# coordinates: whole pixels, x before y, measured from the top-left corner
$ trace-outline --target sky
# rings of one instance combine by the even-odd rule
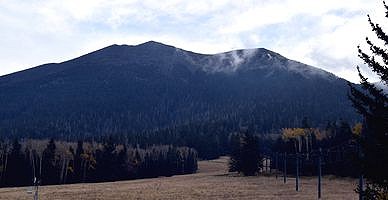
[[[359,81],[355,67],[359,64],[372,81],[377,80],[357,56],[357,44],[367,50],[364,37],[369,36],[373,41],[377,41],[373,34],[367,20],[367,14],[371,15],[372,20],[384,26],[387,21],[382,1],[378,0],[235,0],[194,0],[170,0],[166,1],[150,0],[65,0],[52,1],[32,0],[0,0],[0,76],[46,63],[60,62],[68,60],[113,44],[123,44],[134,45],[153,40],[195,52],[211,54],[246,48],[266,48],[281,54],[285,57],[324,69],[350,81],[355,82]]]

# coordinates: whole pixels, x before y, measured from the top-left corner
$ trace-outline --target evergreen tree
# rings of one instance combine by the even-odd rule
[[[232,136],[231,134],[230,142],[231,148],[230,152],[229,169],[230,172],[240,172],[242,160],[241,162],[241,138],[240,134],[233,134]]]
[[[359,139],[363,153],[361,157],[363,172],[369,182],[367,193],[371,199],[379,198],[378,195],[386,194],[385,198],[388,198],[388,112],[388,99],[387,95],[383,90],[378,88],[375,84],[369,82],[367,78],[361,73],[359,67],[357,67],[358,72],[361,82],[362,90],[349,83],[350,89],[350,93],[349,97],[357,111],[364,117],[365,128]],[[370,69],[377,74],[384,86],[388,86],[388,49],[385,49],[374,43],[367,37],[366,42],[370,49],[369,53],[363,50],[358,46],[359,56]],[[368,14],[368,20],[371,27],[377,38],[387,46],[388,44],[388,36],[379,24],[374,23]],[[384,6],[386,9],[386,16],[388,19],[388,8],[384,1]]]
[[[126,145],[123,145],[123,150],[122,148],[118,154],[117,161],[117,166],[119,178],[121,180],[127,179],[129,175],[128,172],[128,164],[129,166],[128,160],[127,149]]]
[[[116,161],[117,161],[116,151],[116,147],[115,145],[112,137],[109,137],[105,143],[103,145],[103,149],[101,153],[101,157],[97,163],[98,174],[103,177],[105,181],[113,181],[116,179],[117,173],[117,165]]]
[[[74,158],[74,181],[77,182],[81,182],[82,180],[82,156],[84,153],[83,145],[83,141],[81,140],[79,140],[77,144],[77,147],[76,152]]]
[[[42,175],[41,179],[43,184],[58,184],[59,180],[59,172],[57,164],[58,158],[57,160],[56,151],[56,146],[54,140],[55,139],[51,139],[48,144],[46,148],[43,152],[42,165]]]
[[[240,134],[239,138],[235,138],[234,150],[233,150],[230,158],[229,167],[229,171],[235,171],[240,172],[246,176],[256,175],[254,174],[260,171],[262,160],[258,143],[258,138],[253,135],[249,133]]]
[[[29,163],[26,159],[24,152],[22,152],[21,145],[17,139],[16,138],[13,142],[12,147],[11,153],[10,153],[7,165],[8,170],[7,170],[5,179],[6,181],[5,185],[10,186],[16,186],[27,185],[31,183],[32,182],[32,178],[30,175]]]
[[[67,182],[72,183],[76,182],[75,181],[75,154],[74,150],[72,146],[70,146],[68,151],[69,151],[70,154],[72,159],[69,160],[68,166],[66,170],[67,170]]]
[[[300,127],[304,129],[311,128],[309,121],[310,120],[306,117],[305,116],[302,120],[301,124],[303,125]]]
[[[142,172],[141,166],[143,161],[139,151],[139,149],[136,149],[134,154],[133,165],[135,169],[135,178],[139,178],[139,174],[143,173]]]

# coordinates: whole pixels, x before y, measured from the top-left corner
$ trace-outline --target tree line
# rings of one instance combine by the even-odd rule
[[[357,163],[357,154],[356,137],[362,130],[362,124],[358,123],[352,127],[346,122],[342,120],[337,122],[328,122],[325,128],[311,128],[306,117],[299,128],[282,128],[277,135],[267,136],[258,134],[249,129],[244,129],[230,135],[230,154],[229,170],[232,172],[238,172],[247,175],[253,175],[262,171],[264,167],[269,168],[284,170],[281,165],[275,167],[276,160],[280,161],[286,159],[288,163],[287,172],[293,174],[296,170],[296,156],[298,156],[300,168],[300,173],[306,175],[312,175],[316,173],[317,158],[319,149],[327,150],[321,155],[325,162],[325,173],[328,174],[344,176],[358,176],[360,168],[354,167]],[[270,166],[263,166],[263,162],[270,160]],[[285,153],[289,156],[284,157]]]
[[[224,155],[232,155],[236,152],[235,148],[240,134],[241,127],[214,122],[206,124],[190,124],[173,128],[160,129],[138,133],[125,134],[110,136],[101,136],[90,138],[86,138],[82,141],[42,140],[27,139],[13,142],[3,139],[0,143],[0,182],[2,186],[23,185],[31,184],[32,177],[36,176],[41,179],[42,184],[53,184],[108,181],[141,178],[173,175],[195,172],[197,159],[212,159]],[[273,152],[295,152],[295,141],[300,149],[314,149],[340,143],[351,136],[351,129],[349,124],[344,121],[334,122],[329,122],[327,126],[314,134],[310,134],[315,130],[309,127],[307,117],[301,126],[306,130],[305,134],[299,138],[284,138],[278,136],[288,129],[283,129],[276,133],[270,134],[260,134],[254,126],[248,126],[249,133],[254,136],[260,153],[268,157]],[[17,178],[17,176],[28,178]],[[19,165],[23,169],[18,169]],[[21,173],[11,171],[15,170]]]
[[[227,121],[211,121],[206,123],[191,123],[183,125],[142,131],[143,132],[133,132],[125,134],[116,134],[113,136],[101,136],[87,137],[86,140],[99,142],[106,140],[107,137],[111,137],[118,142],[123,141],[133,146],[139,146],[143,148],[154,145],[163,145],[186,146],[195,149],[198,153],[198,157],[202,159],[214,159],[220,156],[227,155],[231,153],[233,142],[233,135],[241,132],[241,129],[248,129],[249,133],[259,137],[260,148],[267,154],[278,148],[276,151],[284,151],[281,146],[274,147],[276,140],[281,140],[282,129],[276,130],[269,132],[261,132],[260,127],[252,125],[249,123],[230,123]],[[315,128],[320,130],[319,136],[319,146],[324,148],[324,147],[337,144],[339,142],[344,140],[352,134],[350,123],[344,120],[328,121],[325,125]],[[310,118],[304,117],[296,126],[290,128],[301,127],[312,127]],[[315,144],[317,138],[310,138]],[[314,144],[315,148],[319,147]]]
[[[312,128],[306,124],[300,128],[286,128],[282,129],[281,137],[273,144],[272,153],[269,157],[274,161],[277,160],[284,160],[288,163],[287,172],[292,174],[296,172],[296,157],[298,157],[299,162],[300,174],[305,175],[312,175],[316,174],[318,158],[319,156],[324,162],[324,173],[334,175],[356,177],[359,175],[359,168],[357,166],[357,155],[356,135],[360,133],[362,128],[362,124],[358,123],[351,127],[346,121],[340,121],[336,123],[328,123],[324,129],[316,128]],[[282,165],[278,165],[276,169],[284,170]],[[287,155],[285,158],[285,152]]]
[[[186,147],[177,147],[170,145],[156,145],[145,148],[133,147],[127,144],[123,144],[115,143],[113,139],[108,139],[102,143],[78,141],[77,143],[49,140],[24,140],[20,141],[16,139],[12,141],[4,140],[0,142],[0,187],[8,187],[32,185],[33,179],[35,177],[40,180],[40,184],[44,185],[74,183],[112,181],[163,176],[170,176],[178,174],[182,174],[195,173],[197,169],[197,153],[194,149]]]

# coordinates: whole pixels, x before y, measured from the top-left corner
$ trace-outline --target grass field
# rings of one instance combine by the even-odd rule
[[[316,177],[301,177],[300,192],[295,192],[295,179],[289,178],[285,185],[280,177],[277,181],[274,176],[241,177],[235,174],[227,174],[227,158],[222,158],[217,160],[199,162],[199,169],[198,174],[127,181],[89,184],[75,184],[69,185],[47,186],[40,187],[39,195],[39,199],[46,200],[77,200],[112,199],[118,200],[135,199],[242,199],[317,199],[317,181]],[[324,177],[322,188],[322,199],[357,199],[357,195],[354,190],[357,181],[353,179],[349,179],[329,177]],[[0,189],[0,199],[32,199],[32,195],[27,193],[27,187],[22,187],[18,188],[4,188]]]

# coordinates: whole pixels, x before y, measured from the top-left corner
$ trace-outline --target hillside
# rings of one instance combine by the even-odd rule
[[[120,200],[129,199],[248,199],[316,199],[316,183],[317,181],[315,177],[301,177],[301,191],[295,192],[295,179],[289,178],[288,182],[284,185],[280,177],[277,181],[274,176],[243,177],[227,173],[226,158],[222,158],[217,160],[205,161],[199,162],[199,171],[197,174],[128,181],[87,184],[80,184],[53,186],[46,186],[40,187],[40,199],[44,200],[48,199],[65,200],[77,199],[81,200],[110,199]],[[343,179],[331,177],[324,177],[322,188],[322,199],[357,199],[357,194],[353,191],[358,180],[350,179]],[[32,195],[27,193],[27,187],[21,188],[4,188],[0,189],[0,199],[31,199]]]
[[[5,136],[13,135],[33,137],[47,137],[78,138],[82,136],[94,136],[110,134],[120,134],[188,124],[205,124],[211,121],[227,124],[237,128],[240,124],[255,125],[258,132],[269,132],[283,127],[298,126],[304,117],[308,118],[314,126],[322,125],[334,120],[343,119],[353,122],[359,120],[346,96],[348,89],[346,81],[320,69],[291,60],[264,48],[240,50],[211,55],[198,54],[155,42],[148,42],[137,46],[113,45],[66,62],[47,64],[23,71],[0,77],[0,135]]]

